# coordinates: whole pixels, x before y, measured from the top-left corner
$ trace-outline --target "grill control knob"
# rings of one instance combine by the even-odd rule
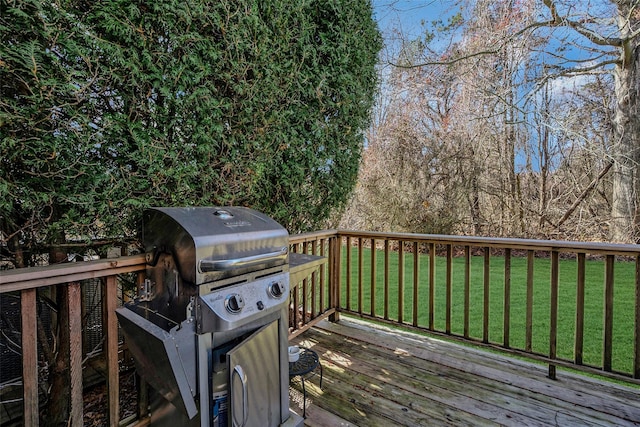
[[[269,285],[268,290],[271,295],[276,298],[278,298],[282,296],[285,290],[284,285],[280,282],[274,282]]]
[[[240,312],[243,308],[245,304],[244,299],[240,295],[236,294],[230,294],[225,299],[225,308],[231,313],[235,314]]]

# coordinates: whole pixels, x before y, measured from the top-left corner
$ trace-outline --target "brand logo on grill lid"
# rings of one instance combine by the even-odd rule
[[[225,222],[224,225],[231,228],[240,227],[250,226],[252,225],[251,222],[242,220],[238,220],[238,221]]]

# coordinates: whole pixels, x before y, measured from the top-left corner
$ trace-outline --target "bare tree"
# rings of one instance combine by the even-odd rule
[[[419,221],[433,221],[430,212],[449,219],[447,230],[464,233],[626,241],[638,241],[640,224],[640,121],[637,100],[640,89],[638,70],[639,0],[604,0],[590,3],[560,0],[517,1],[462,0],[455,3],[462,12],[426,26],[422,37],[403,37],[402,31],[394,31],[395,51],[391,49],[384,60],[395,68],[385,73],[387,102],[377,105],[385,120],[376,120],[363,163],[359,190],[360,202],[374,212],[376,203],[365,198],[366,181],[375,177],[378,199],[388,204],[383,212],[410,212],[415,218],[409,231],[430,229]],[[390,191],[384,190],[383,167],[393,175],[403,174]],[[446,98],[446,111],[438,108]],[[421,172],[407,171],[411,168],[421,168]]]

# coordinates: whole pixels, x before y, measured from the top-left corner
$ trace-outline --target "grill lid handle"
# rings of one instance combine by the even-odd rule
[[[241,258],[217,260],[200,260],[198,267],[200,273],[203,273],[215,271],[227,271],[244,267],[249,267],[267,262],[281,260],[285,260],[288,253],[288,247],[283,247],[278,251],[260,254]]]

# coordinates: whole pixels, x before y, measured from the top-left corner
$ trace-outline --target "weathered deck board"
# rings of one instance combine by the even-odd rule
[[[307,381],[307,426],[315,426],[461,425],[574,426],[640,426],[640,390],[560,371],[557,380],[548,379],[546,367],[467,347],[352,319],[343,318],[339,324],[323,322],[292,341],[314,349],[320,354],[324,374],[323,387],[320,391],[318,375]],[[300,394],[292,400],[301,404],[302,398]]]

